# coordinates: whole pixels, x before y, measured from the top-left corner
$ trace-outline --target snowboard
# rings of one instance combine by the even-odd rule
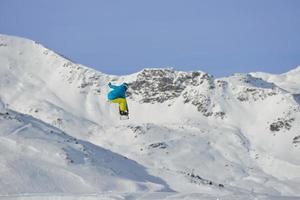
[[[129,118],[129,114],[127,109],[127,114],[126,115],[122,115],[120,110],[119,109],[120,119],[121,120],[128,120]]]
[[[127,115],[120,115],[120,120],[128,120],[129,118],[129,116]]]

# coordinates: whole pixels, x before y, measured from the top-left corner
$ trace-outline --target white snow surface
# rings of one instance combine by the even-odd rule
[[[282,74],[277,75],[268,73],[260,72],[251,73],[253,76],[261,78],[269,82],[272,82],[284,89],[292,93],[299,94],[300,94],[300,86],[299,88],[300,82],[300,66],[298,66],[298,67],[292,70]]]
[[[262,73],[238,74],[228,77],[216,79],[204,72],[185,72],[162,68],[148,68],[134,74],[125,76],[107,75],[73,62],[31,40],[4,35],[0,36],[0,199],[300,199],[300,193],[300,89],[300,72],[299,67],[285,74],[277,75]],[[128,100],[130,120],[119,120],[117,105],[109,103],[106,99],[109,81],[116,84],[124,82],[129,83]]]

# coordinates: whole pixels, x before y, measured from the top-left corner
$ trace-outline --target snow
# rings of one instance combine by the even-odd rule
[[[1,184],[0,193],[5,194],[54,192],[53,193],[65,192],[68,193],[91,193],[99,191],[145,191],[152,190],[156,191],[165,190],[169,190],[165,183],[161,180],[148,174],[143,167],[134,161],[85,141],[78,140],[57,129],[29,116],[6,110],[1,116],[0,128],[1,130],[0,144],[1,154],[0,158],[1,170]],[[131,172],[134,168],[134,173]]]
[[[269,82],[272,82],[284,89],[292,93],[299,94],[300,92],[299,83],[300,85],[300,75],[299,77],[300,71],[300,66],[298,66],[298,67],[285,73],[277,75],[273,74],[265,73],[261,72],[251,73],[253,76],[261,78]]]
[[[147,68],[134,74],[119,77],[102,73],[73,62],[30,40],[0,34],[0,198],[10,199],[175,199],[297,199],[300,195],[300,139],[300,107],[299,103],[300,73],[299,67],[285,74],[277,75],[262,73],[239,74],[217,79],[202,71],[194,72],[175,71],[171,68]],[[130,115],[130,120],[119,120],[117,105],[107,102],[108,82],[118,83],[129,82],[128,100]]]

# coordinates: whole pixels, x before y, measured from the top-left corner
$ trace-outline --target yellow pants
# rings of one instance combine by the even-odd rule
[[[128,110],[127,106],[127,102],[125,98],[116,98],[118,99],[111,100],[111,102],[116,103],[120,104],[119,105],[119,110],[122,111],[127,111]]]

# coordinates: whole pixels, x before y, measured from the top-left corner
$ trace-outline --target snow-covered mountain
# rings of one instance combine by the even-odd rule
[[[107,192],[133,194],[138,198],[146,194],[158,195],[158,199],[172,197],[176,199],[189,198],[220,197],[229,198],[234,196],[260,198],[287,196],[294,197],[300,196],[300,94],[300,72],[299,68],[281,75],[271,75],[262,73],[240,74],[217,79],[204,72],[185,72],[168,69],[148,68],[129,76],[116,76],[104,74],[75,63],[61,56],[33,41],[4,35],[0,35],[0,136],[1,150],[0,161],[0,191],[1,195],[50,193],[91,194]],[[107,82],[120,83],[125,81],[129,83],[128,100],[130,112],[130,120],[120,122],[116,105],[106,102]]]
[[[300,72],[300,66],[298,66],[298,67],[286,73],[281,74],[277,75],[260,72],[252,73],[250,74],[256,77],[262,78],[264,80],[270,82],[272,82],[284,89],[292,93],[299,94],[300,94],[300,89],[299,84],[300,86],[300,80],[299,76]]]

